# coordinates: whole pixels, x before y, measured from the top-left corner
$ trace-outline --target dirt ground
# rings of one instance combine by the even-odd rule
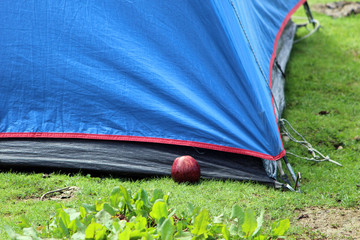
[[[311,10],[325,14],[334,18],[343,17],[349,16],[353,14],[360,14],[360,2],[340,1],[336,2],[334,2],[323,4],[314,4],[311,6]]]
[[[295,224],[304,227],[306,230],[306,237],[300,237],[296,239],[360,239],[360,209],[350,209],[332,208],[328,209],[316,208],[309,208],[309,209],[298,211],[298,217]]]
[[[69,200],[74,197],[75,193],[80,190],[78,187],[73,186],[67,188],[50,191],[44,194],[40,199],[41,200]]]

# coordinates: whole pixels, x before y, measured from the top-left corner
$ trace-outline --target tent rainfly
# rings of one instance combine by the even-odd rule
[[[276,176],[276,161],[284,157],[285,153],[278,125],[278,120],[284,105],[283,78],[280,70],[285,68],[292,46],[296,25],[289,21],[295,10],[304,4],[305,0],[254,0],[250,1],[232,0],[179,0],[175,1],[151,0],[120,1],[116,0],[98,1],[2,0],[0,4],[0,162],[1,168],[52,169],[97,171],[132,177],[169,175],[173,160],[180,155],[192,155],[199,163],[203,177],[258,181],[277,185]]]

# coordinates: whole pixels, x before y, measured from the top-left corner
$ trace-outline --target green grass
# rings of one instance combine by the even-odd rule
[[[56,202],[60,202],[69,207],[78,207],[84,202],[91,203],[100,198],[107,198],[112,188],[121,184],[134,192],[140,188],[150,192],[156,188],[161,188],[165,193],[170,192],[170,205],[180,211],[186,209],[188,201],[205,208],[214,216],[223,213],[228,214],[235,203],[241,206],[253,208],[259,213],[262,208],[266,208],[266,219],[289,218],[292,223],[290,231],[290,239],[305,233],[305,230],[298,226],[296,220],[298,216],[297,210],[314,206],[326,207],[360,208],[360,179],[360,165],[359,161],[360,143],[355,137],[360,135],[360,66],[360,15],[337,19],[333,19],[324,15],[313,13],[323,26],[320,31],[294,46],[290,60],[286,70],[287,79],[286,88],[286,108],[284,115],[292,124],[313,146],[333,159],[342,163],[343,168],[327,162],[319,163],[309,162],[289,156],[288,157],[295,170],[302,173],[302,193],[285,192],[255,183],[230,181],[202,180],[199,184],[193,185],[176,184],[169,178],[158,178],[135,181],[107,177],[97,178],[80,175],[52,174],[50,178],[42,178],[42,174],[31,174],[11,172],[0,172],[0,226],[6,224],[18,230],[17,224],[24,214],[35,225],[46,224],[54,210]],[[39,201],[40,196],[48,191],[66,186],[76,186],[81,189],[71,200]],[[295,144],[290,142],[285,144],[286,150],[301,155],[309,156],[306,150]],[[0,239],[7,239],[4,230],[0,227]],[[328,115],[319,115],[319,111],[329,111]],[[304,16],[301,8],[297,15]],[[328,1],[318,0],[309,3]],[[344,149],[336,150],[341,145]]]

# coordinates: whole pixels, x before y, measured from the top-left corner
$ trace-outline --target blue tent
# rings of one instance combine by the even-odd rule
[[[277,59],[279,42],[292,13],[306,1],[302,0],[254,0],[250,1],[230,0],[188,0],[168,1],[158,0],[52,1],[48,0],[36,1],[2,0],[0,4],[0,134],[1,141],[0,163],[4,165],[66,167],[71,168],[111,170],[143,174],[169,174],[166,169],[171,166],[172,156],[165,160],[149,155],[150,162],[141,163],[141,146],[146,149],[177,149],[175,154],[206,151],[210,159],[221,152],[228,157],[220,157],[219,166],[226,165],[226,161],[231,158],[230,169],[237,164],[239,156],[243,156],[249,166],[258,159],[277,160],[283,157],[285,153],[278,126],[279,104],[272,91],[274,63]],[[209,177],[224,176],[224,173],[214,173],[217,167],[205,167]],[[120,149],[130,149],[133,154],[120,155]],[[161,162],[167,166],[161,169],[156,161]],[[86,161],[81,158],[86,152],[89,156]],[[205,165],[209,160],[205,157],[200,161]],[[242,178],[256,180],[256,176]],[[134,153],[139,161],[134,164]],[[119,155],[109,156],[116,151]],[[94,154],[98,148],[101,153]]]

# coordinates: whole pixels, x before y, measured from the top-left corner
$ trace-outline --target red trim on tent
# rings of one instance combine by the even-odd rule
[[[306,1],[307,0],[300,0],[296,5],[287,15],[284,20],[276,36],[273,48],[273,52],[271,57],[269,71],[269,81],[270,89],[272,89],[272,72],[274,61],[275,61],[277,48],[278,42],[284,30],[284,29],[291,17],[299,7],[303,5]],[[273,160],[277,160],[285,156],[286,152],[283,144],[280,130],[278,124],[277,126],[281,142],[283,149],[283,151],[277,156],[278,158]],[[277,118],[276,113],[276,109],[274,101],[272,94],[271,96],[274,113],[275,118]],[[278,119],[276,119],[276,122],[278,122]]]
[[[306,2],[306,0],[302,0],[298,2],[298,3],[287,15],[284,20],[276,36],[273,48],[273,51],[270,62],[269,74],[269,78],[270,88],[272,88],[272,68],[276,57],[276,53],[278,42],[286,25],[292,16],[298,8]],[[275,111],[275,108],[274,109]]]
[[[0,138],[65,138],[72,139],[70,138],[81,139],[108,140],[125,141],[146,142],[177,145],[204,148],[208,149],[241,154],[246,155],[272,160],[276,160],[284,156],[282,151],[278,156],[273,157],[269,155],[247,150],[236,148],[207,143],[197,142],[193,141],[170,139],[149,137],[129,136],[98,134],[72,133],[54,133],[38,132],[32,133],[28,133],[0,133]]]

